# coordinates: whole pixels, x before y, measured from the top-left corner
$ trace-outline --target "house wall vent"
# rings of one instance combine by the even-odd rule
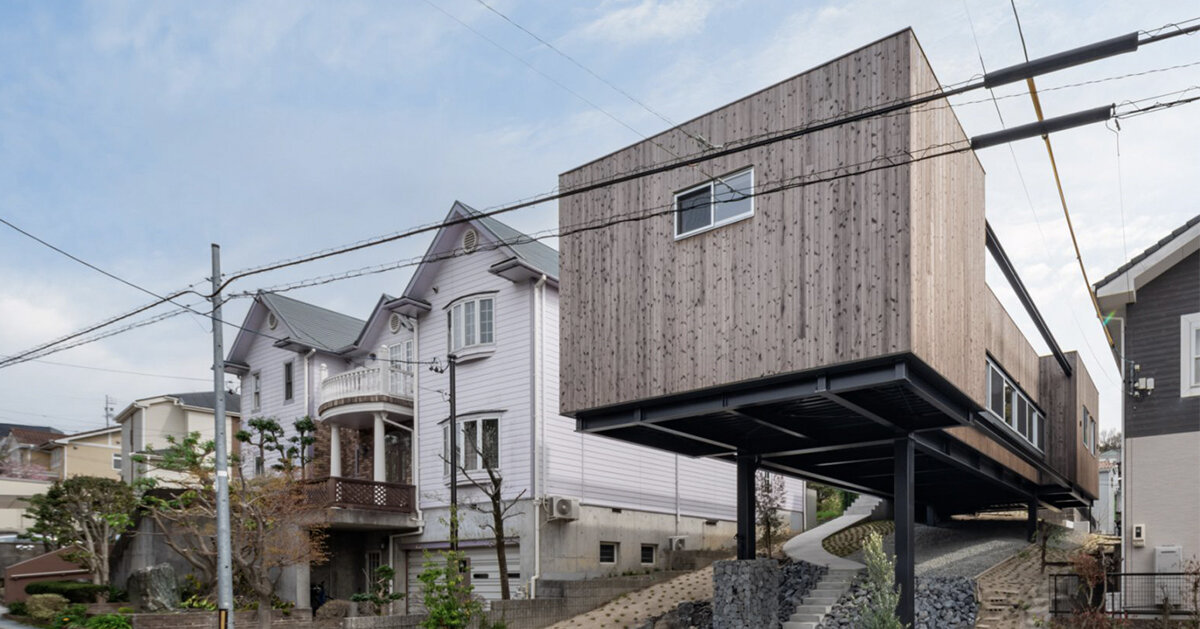
[[[394,334],[399,332],[401,328],[401,319],[399,313],[392,313],[389,318],[388,323],[390,331]]]
[[[278,323],[277,316],[273,312],[268,314],[267,321],[268,328],[272,330],[276,329]]]
[[[580,515],[580,502],[578,498],[558,497],[548,497],[550,513],[547,520],[562,520],[566,521],[579,519]]]
[[[478,243],[478,235],[475,229],[469,229],[464,232],[462,239],[462,248],[465,253],[471,253],[476,250]]]

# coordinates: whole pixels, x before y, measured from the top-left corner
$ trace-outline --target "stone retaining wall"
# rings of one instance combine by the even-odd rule
[[[781,625],[779,618],[779,597],[781,570],[778,561],[771,559],[717,561],[714,565],[713,629],[742,629],[749,626],[758,629],[779,629]]]

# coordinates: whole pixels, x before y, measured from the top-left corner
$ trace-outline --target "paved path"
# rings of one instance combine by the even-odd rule
[[[711,600],[713,596],[713,570],[710,566],[643,589],[626,594],[594,610],[552,625],[549,629],[623,629],[642,626],[649,618],[661,615],[673,609],[682,601]]]
[[[794,560],[799,560],[818,565],[826,566],[832,570],[855,570],[865,568],[865,565],[859,562],[835,556],[824,549],[822,542],[826,537],[864,521],[871,517],[871,512],[879,503],[879,499],[862,494],[843,515],[802,533],[787,541],[783,546],[783,551]]]
[[[33,625],[28,625],[2,618],[0,618],[0,629],[29,629]],[[8,609],[0,605],[0,614],[8,614]]]

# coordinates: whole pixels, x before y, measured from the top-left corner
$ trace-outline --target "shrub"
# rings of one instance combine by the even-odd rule
[[[16,601],[8,605],[9,613],[15,616],[28,616],[28,610],[25,601]]]
[[[882,547],[882,536],[877,532],[871,532],[863,546],[863,556],[867,565],[867,578],[864,585],[867,595],[860,608],[860,627],[867,629],[902,629],[903,626],[895,614],[900,597],[894,578],[894,558],[885,554]]]
[[[45,622],[51,621],[54,617],[65,609],[69,603],[65,597],[59,594],[34,594],[29,597],[26,602],[27,609],[31,618]]]
[[[67,606],[55,616],[51,625],[55,629],[63,629],[83,627],[87,610],[86,605],[80,604],[71,604]]]
[[[132,629],[131,623],[125,616],[118,614],[102,614],[89,618],[84,625],[88,629]]]
[[[47,581],[32,583],[26,586],[25,591],[29,594],[59,594],[67,598],[70,602],[85,604],[97,602],[97,597],[102,594],[107,595],[110,591],[109,586],[81,582],[67,581]]]
[[[437,558],[427,554],[423,572],[418,577],[422,584],[425,605],[428,615],[419,625],[425,629],[463,629],[482,616],[482,604],[473,597],[473,587],[467,581],[461,567],[465,562],[465,555],[460,552],[440,552]]]
[[[126,590],[113,585],[108,585],[108,591],[107,602],[128,602],[128,593]]]
[[[217,608],[217,604],[207,598],[196,594],[194,594],[181,601],[180,607],[186,609],[200,609],[214,612]]]
[[[118,607],[117,611],[119,614],[123,614],[127,615],[135,613],[135,609],[133,607],[123,606],[122,607]]]
[[[314,614],[315,618],[320,620],[329,619],[339,619],[347,616],[349,608],[349,604],[346,600],[330,599],[325,602]]]

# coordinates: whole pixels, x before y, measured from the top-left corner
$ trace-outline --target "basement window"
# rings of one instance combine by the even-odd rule
[[[753,168],[749,168],[717,178],[703,184],[685,190],[675,195],[675,236],[679,238],[698,233],[750,217],[754,213],[753,182]]]
[[[656,555],[656,545],[650,544],[641,544],[641,564],[646,565],[651,565],[655,563]]]
[[[989,360],[987,364],[987,402],[988,410],[1011,430],[1039,450],[1043,449],[1044,416],[1031,400],[1008,376],[999,366]]]
[[[617,563],[618,553],[618,544],[609,542],[601,542],[599,546],[599,563],[604,564],[613,564]]]

